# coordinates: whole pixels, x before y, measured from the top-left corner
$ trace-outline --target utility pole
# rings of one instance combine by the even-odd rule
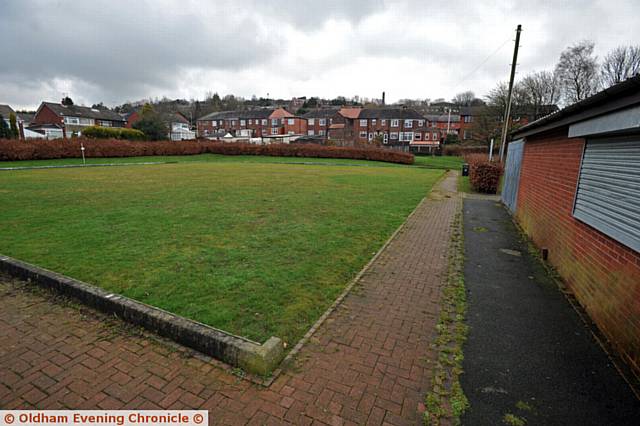
[[[521,25],[518,25],[516,31],[516,35],[513,58],[511,68],[507,102],[504,117],[504,122],[501,140],[500,151],[500,160],[502,163],[510,124],[510,118],[512,99],[512,94],[517,63],[517,59],[520,36],[522,29]]]

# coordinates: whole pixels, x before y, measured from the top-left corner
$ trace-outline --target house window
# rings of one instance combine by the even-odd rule
[[[267,135],[268,133],[266,129],[263,129],[262,131],[262,135]]]
[[[331,117],[329,120],[329,124],[333,124],[333,120]]]
[[[366,119],[362,119],[360,120],[359,121],[360,127],[366,127],[367,125],[367,121]]]
[[[277,135],[279,130],[277,127],[276,128],[272,128],[271,130],[271,134],[273,135]]]
[[[464,122],[467,123],[471,123],[473,121],[473,117],[471,116],[464,116]]]
[[[267,119],[262,119],[262,123],[260,123],[264,126],[268,125],[267,124]]]
[[[244,120],[240,120],[240,125],[242,126],[246,126],[246,121]]]
[[[75,125],[79,125],[80,121],[80,119],[76,117],[64,117],[64,123],[67,124]]]
[[[407,128],[412,128],[413,120],[405,120],[404,123],[404,127]]]
[[[398,133],[396,132],[391,132],[390,135],[390,139],[392,139],[397,140],[398,138]]]
[[[314,134],[314,130],[308,130],[308,135],[313,136]]]
[[[395,119],[391,120],[391,127],[399,127],[399,121],[398,119]]]
[[[387,125],[386,124],[386,119],[381,119],[381,123],[379,123],[383,126]]]
[[[326,119],[322,118],[320,119],[319,120],[319,125],[321,126],[325,126],[326,124]]]
[[[421,141],[421,133],[417,132],[414,135],[414,139],[419,141],[420,139]]]
[[[98,125],[104,127],[112,127],[112,122],[107,120],[99,120]]]
[[[386,144],[388,143],[389,136],[388,133],[384,133],[383,138],[383,143]]]
[[[472,139],[472,132],[468,130],[464,130],[463,135],[463,139],[465,140]]]
[[[288,125],[294,125],[295,121],[293,118],[289,118],[288,121]]]
[[[212,120],[214,121],[211,121],[211,125],[214,127],[218,126],[217,125],[217,121],[216,120]]]
[[[373,133],[369,133],[368,135],[368,139],[369,141],[373,140],[373,135],[374,137]]]
[[[423,127],[424,125],[424,120],[418,120],[418,125],[419,127]]]
[[[315,120],[314,118],[310,118],[309,120],[308,118],[308,125],[313,126],[315,124]]]
[[[324,136],[325,134],[325,130],[319,130],[319,134],[320,136]]]
[[[371,121],[371,125],[374,126],[376,125],[376,119],[372,119]]]
[[[437,141],[438,139],[438,134],[437,132],[433,132],[432,135],[432,140]]]
[[[278,124],[278,119],[271,119],[271,126],[277,126]]]
[[[362,131],[359,133],[359,137],[361,138],[365,138],[367,137],[367,133],[366,131]]]

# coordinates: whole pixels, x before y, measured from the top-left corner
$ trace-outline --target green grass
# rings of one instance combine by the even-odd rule
[[[135,299],[260,342],[273,335],[293,343],[300,338],[427,193],[443,171],[412,167],[387,167],[307,166],[227,161],[200,162],[108,168],[78,168],[10,171],[0,172],[0,252],[70,276]]]
[[[464,193],[473,193],[475,192],[471,186],[469,176],[462,176],[460,173],[458,176],[458,191]]]

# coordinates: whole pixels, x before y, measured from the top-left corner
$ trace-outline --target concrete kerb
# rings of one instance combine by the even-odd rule
[[[0,254],[0,270],[16,278],[32,282],[79,300],[85,304],[103,312],[116,315],[126,321],[139,326],[243,370],[256,375],[266,376],[279,365],[284,355],[284,344],[278,337],[271,337],[262,345],[252,341],[142,303],[117,294],[113,294],[94,286],[36,266]]]

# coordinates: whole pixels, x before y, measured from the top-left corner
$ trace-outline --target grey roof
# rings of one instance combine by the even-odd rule
[[[424,115],[425,119],[431,122],[446,122],[450,121],[452,123],[460,121],[460,115],[456,114],[451,114],[450,118],[448,114],[437,114],[435,115],[431,114],[429,115]]]
[[[340,108],[336,107],[337,108],[320,108],[314,109],[306,113],[301,117],[305,118],[330,118],[334,116],[338,112]]]
[[[267,109],[246,110],[238,111],[224,111],[211,113],[197,119],[197,121],[206,120],[217,120],[240,119],[266,119],[276,110],[273,108],[269,108]]]
[[[594,95],[541,118],[518,129],[512,133],[513,137],[524,137],[572,124],[576,122],[632,106],[640,104],[640,74],[597,93]]]
[[[410,108],[363,108],[359,114],[359,119],[419,119],[424,119],[424,116],[415,110]]]
[[[42,105],[46,105],[48,107],[55,113],[60,116],[66,116],[104,120],[117,121],[125,121],[121,115],[113,111],[105,109],[93,109],[89,107],[73,105],[66,106],[61,104],[49,102],[43,102]]]
[[[35,113],[27,113],[19,112],[21,113],[17,113],[18,117],[26,124],[28,124],[32,122],[35,116]]]
[[[1,114],[4,119],[9,119],[9,115],[12,113],[16,113],[15,112],[9,105],[1,104],[0,105],[0,116]]]

